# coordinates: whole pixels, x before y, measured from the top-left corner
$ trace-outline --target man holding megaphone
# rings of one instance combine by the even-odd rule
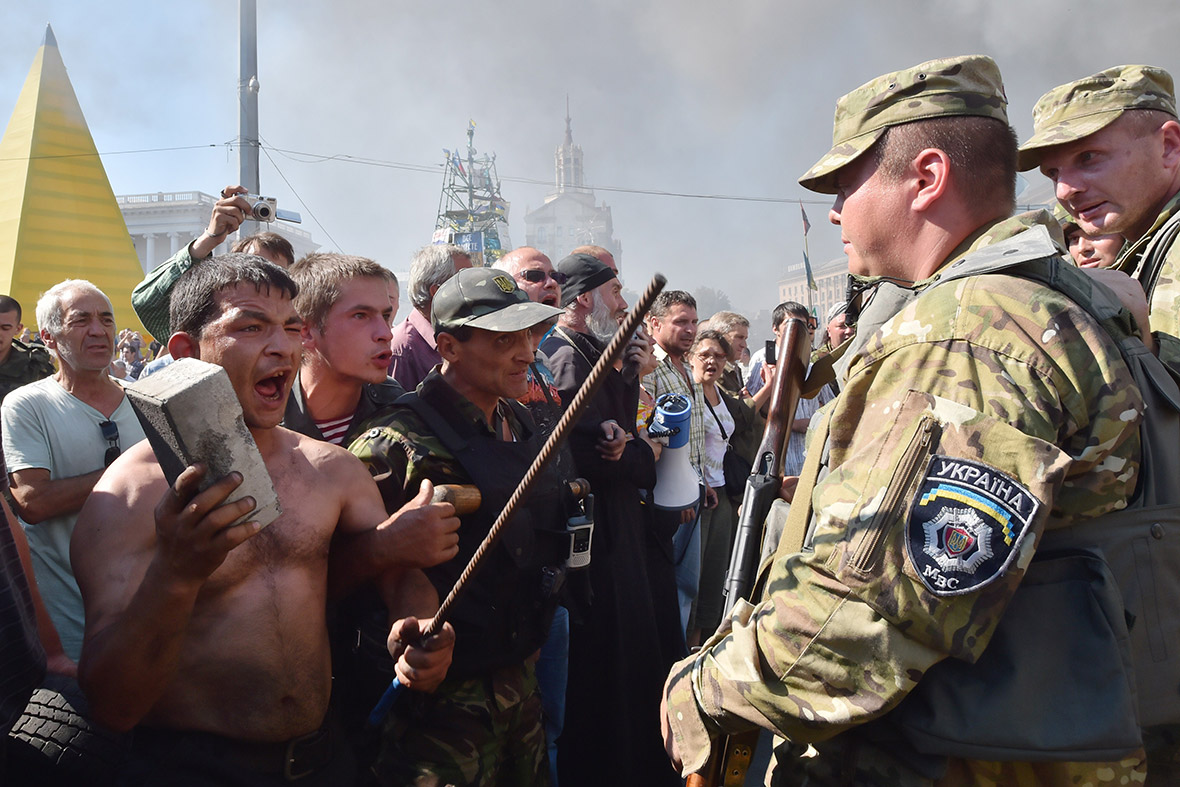
[[[689,435],[687,457],[698,483],[697,503],[674,512],[680,525],[673,540],[676,563],[676,574],[682,629],[686,630],[691,609],[696,597],[700,571],[700,543],[699,522],[700,500],[709,508],[717,504],[714,491],[701,486],[699,481],[704,435],[702,415],[705,411],[700,389],[694,382],[691,370],[685,363],[685,357],[696,335],[698,319],[695,298],[685,291],[672,290],[661,293],[656,299],[649,313],[650,332],[656,343],[656,353],[661,363],[643,381],[644,387],[657,402],[665,394],[681,394],[690,406]],[[657,475],[668,476],[668,463],[680,456],[674,452],[666,452],[657,465]],[[675,473],[667,483],[683,484],[684,473]],[[664,499],[665,485],[657,481],[657,497]],[[669,512],[658,512],[657,516],[667,517]]]

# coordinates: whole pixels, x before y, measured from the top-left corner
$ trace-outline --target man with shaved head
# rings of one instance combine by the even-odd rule
[[[502,257],[494,263],[493,267],[507,272],[515,278],[518,284],[529,296],[530,300],[552,306],[560,306],[561,288],[566,278],[565,274],[556,272],[550,259],[537,249],[525,246],[517,248]]]

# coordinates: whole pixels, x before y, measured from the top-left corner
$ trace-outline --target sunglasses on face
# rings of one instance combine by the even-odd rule
[[[550,278],[560,286],[565,284],[568,280],[568,275],[559,271],[548,272],[538,269],[526,269],[518,272],[516,275],[531,283],[540,283],[544,282],[546,278]]]
[[[103,439],[107,441],[109,445],[104,456],[104,467],[108,467],[118,458],[121,453],[121,449],[119,443],[119,433],[117,424],[114,421],[109,420],[99,423],[99,425]]]

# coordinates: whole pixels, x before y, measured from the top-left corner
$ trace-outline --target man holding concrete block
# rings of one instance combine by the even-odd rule
[[[71,554],[86,608],[86,635],[78,671],[96,719],[118,730],[138,726],[127,783],[280,784],[298,777],[304,785],[346,784],[354,777],[350,754],[328,712],[331,672],[325,610],[329,587],[329,544],[333,544],[332,571],[362,579],[397,562],[375,525],[386,518],[379,494],[362,466],[339,448],[279,427],[300,357],[300,321],[291,302],[298,288],[283,270],[251,255],[229,254],[195,266],[178,283],[172,303],[170,351],[176,358],[195,357],[224,367],[285,513],[263,530],[253,521],[230,525],[252,509],[252,499],[223,503],[242,479],[235,472],[197,493],[204,467],[190,467],[169,487],[147,443],[123,454],[97,486],[80,515]],[[421,629],[415,617],[395,621],[389,639],[400,679],[411,688],[429,690],[443,678],[449,666],[454,633],[445,628],[438,638],[406,650]],[[430,615],[438,599],[419,572],[403,571],[395,593],[386,594],[392,613]],[[431,486],[426,483],[418,496],[392,518],[420,519],[424,527],[454,515],[449,504],[428,504]]]

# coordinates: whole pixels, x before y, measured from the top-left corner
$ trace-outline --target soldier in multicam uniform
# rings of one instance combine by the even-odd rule
[[[381,784],[546,785],[549,780],[540,698],[531,657],[546,638],[569,545],[557,474],[549,465],[453,608],[451,620],[456,630],[456,653],[446,680],[433,695],[408,697],[393,709],[374,773]],[[432,305],[432,324],[443,363],[431,371],[416,391],[401,398],[393,409],[375,417],[350,450],[368,465],[392,511],[422,482],[476,484],[483,498],[478,512],[461,518],[458,556],[425,572],[442,598],[450,590],[539,450],[542,443],[526,410],[515,401],[527,392],[527,371],[540,337],[531,329],[561,314],[561,309],[530,301],[510,275],[496,269],[463,269],[439,288]]]
[[[1127,240],[1114,267],[1138,278],[1148,296],[1150,323],[1160,345],[1160,357],[1171,369],[1180,370],[1180,321],[1180,209],[1180,134],[1172,76],[1162,69],[1143,65],[1122,65],[1052,89],[1039,99],[1033,110],[1034,135],[1019,148],[1019,170],[1038,168],[1054,182],[1057,198],[1087,235],[1120,234]]]
[[[1135,783],[1144,779],[1144,757],[1134,710],[1134,679],[1124,665],[1126,628],[1102,562],[1080,552],[1048,554],[1051,535],[1076,531],[1128,505],[1139,471],[1143,399],[1113,337],[1087,310],[1120,311],[1112,295],[1062,259],[1054,221],[1044,212],[1008,218],[1013,207],[1016,146],[998,69],[988,57],[973,56],[933,61],[873,80],[837,102],[833,148],[799,182],[809,189],[837,195],[829,218],[841,228],[851,272],[877,284],[838,363],[842,393],[818,414],[785,534],[761,578],[763,599],[756,607],[742,601],[698,654],[674,666],[665,689],[665,737],[670,756],[685,775],[701,771],[724,735],[763,726],[787,739],[777,749],[773,783],[882,785]]]

